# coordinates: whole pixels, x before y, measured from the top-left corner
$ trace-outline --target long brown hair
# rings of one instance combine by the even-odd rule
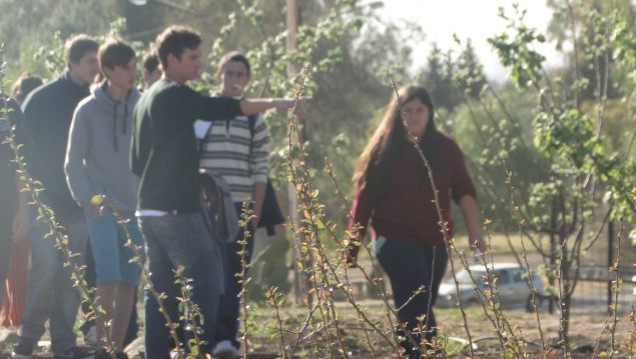
[[[360,187],[369,184],[375,189],[373,194],[376,199],[382,197],[388,186],[389,171],[391,165],[404,149],[407,142],[407,132],[402,117],[402,109],[405,104],[417,98],[427,107],[429,116],[424,134],[417,141],[431,167],[435,168],[437,164],[433,155],[436,144],[441,135],[436,129],[434,121],[434,107],[428,92],[424,87],[416,85],[405,85],[394,94],[384,117],[357,162],[353,178],[354,182]],[[425,184],[428,180],[428,175],[423,162],[418,165],[418,173]]]

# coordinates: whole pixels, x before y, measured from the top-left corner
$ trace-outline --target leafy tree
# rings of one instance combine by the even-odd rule
[[[548,0],[548,6],[554,9],[553,16],[548,29],[548,35],[556,41],[558,48],[563,49],[570,64],[563,76],[569,83],[581,78],[587,79],[585,83],[580,84],[583,89],[580,93],[581,99],[592,99],[601,95],[610,98],[617,98],[621,96],[620,89],[620,79],[613,64],[616,47],[609,39],[608,29],[617,19],[615,15],[605,16],[600,14],[620,13],[626,15],[632,25],[634,21],[634,8],[629,2],[619,1],[584,0],[569,1],[565,3]]]
[[[457,64],[457,73],[453,75],[458,87],[464,90],[464,91],[468,98],[477,99],[486,83],[486,79],[483,73],[483,67],[480,63],[477,57],[471,40],[468,39],[459,57]]]
[[[533,134],[530,119],[535,102],[531,93],[520,94],[509,86],[498,89],[496,95],[492,88],[477,99],[468,99],[455,110],[443,117],[440,122],[444,123],[447,132],[455,138],[466,155],[465,159],[477,188],[479,203],[487,218],[498,218],[489,225],[489,231],[511,235],[518,232],[518,219],[515,214],[515,204],[510,201],[511,193],[522,198],[529,198],[529,189],[532,184],[547,178],[547,164],[533,145]],[[509,187],[514,183],[514,188]]]
[[[585,73],[575,70],[576,77],[569,81],[562,78],[551,78],[542,66],[543,57],[532,49],[532,43],[545,41],[544,36],[523,24],[524,12],[515,7],[517,14],[510,22],[509,29],[512,33],[503,33],[488,39],[498,53],[503,64],[510,68],[513,82],[523,91],[534,91],[537,105],[532,125],[534,146],[544,157],[543,165],[538,168],[546,176],[530,184],[528,193],[514,192],[512,197],[520,229],[531,244],[544,255],[548,263],[548,276],[554,279],[561,317],[560,340],[568,353],[570,348],[569,323],[573,292],[577,284],[577,273],[585,255],[585,249],[598,245],[597,237],[589,232],[599,233],[608,219],[631,220],[634,209],[634,202],[630,195],[631,187],[630,179],[634,171],[634,159],[625,153],[616,153],[601,134],[607,116],[609,76],[597,77],[596,87],[588,107],[581,104],[591,78],[584,77]],[[603,22],[607,27],[596,28],[595,38],[611,38],[611,34],[625,34],[615,45],[627,50],[620,71],[624,73],[634,73],[634,39],[624,22],[611,21],[616,11],[600,12],[592,6],[576,10],[592,23]],[[575,47],[574,59],[579,58],[580,54],[608,51],[592,43],[581,42],[585,47]],[[571,32],[577,22],[571,18],[564,28]],[[554,239],[547,248],[541,240],[544,235]],[[517,188],[514,177],[510,177],[510,188]],[[595,228],[594,218],[601,218],[600,228]],[[632,93],[635,82],[624,90]],[[632,105],[626,104],[626,115]],[[614,274],[618,264],[613,264]]]
[[[10,79],[27,70],[31,72],[47,78],[58,75],[45,66],[45,60],[52,55],[48,51],[73,34],[84,32],[91,36],[95,36],[107,33],[110,27],[110,23],[117,19],[123,7],[124,2],[115,0],[93,1],[70,1],[66,0],[56,1],[37,0],[23,1],[0,0],[0,13],[2,17],[0,24],[0,38],[5,44],[7,50],[5,60],[11,64],[6,74]]]
[[[453,77],[456,67],[456,63],[452,58],[450,52],[443,53],[436,43],[434,43],[431,52],[427,58],[427,67],[420,73],[418,82],[423,83],[430,92],[436,106],[440,109],[452,110],[462,101],[459,90],[453,82]]]
[[[476,55],[472,42],[469,38],[459,54],[454,57],[451,50],[444,52],[434,43],[431,51],[427,58],[427,67],[421,71],[417,77],[417,81],[423,83],[429,90],[437,107],[441,109],[452,110],[468,99],[477,99],[487,81],[483,72],[483,68]]]

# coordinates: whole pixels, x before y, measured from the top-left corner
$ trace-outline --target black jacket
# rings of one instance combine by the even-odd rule
[[[68,211],[79,210],[79,207],[73,199],[67,185],[64,170],[64,162],[69,131],[74,111],[78,103],[89,94],[89,86],[80,86],[72,81],[69,74],[65,72],[57,78],[37,88],[26,99],[23,105],[24,119],[33,143],[33,148],[28,165],[28,170],[33,178],[42,182],[45,189],[44,193],[54,210],[61,211]]]

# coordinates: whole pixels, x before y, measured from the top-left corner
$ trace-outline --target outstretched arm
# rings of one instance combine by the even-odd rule
[[[300,118],[304,117],[304,113],[302,109],[302,104],[310,98],[304,97],[298,99],[292,98],[269,98],[247,99],[241,100],[240,104],[241,110],[245,115],[249,115],[266,111],[270,109],[287,110],[294,109],[294,115]]]

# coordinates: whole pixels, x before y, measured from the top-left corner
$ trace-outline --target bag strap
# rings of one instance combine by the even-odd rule
[[[207,193],[205,189],[208,182],[213,181],[209,174],[204,170],[199,170],[199,178],[201,189],[200,198],[202,211],[201,212],[205,224],[208,231],[213,237],[218,239],[218,229],[213,225],[212,218],[216,216],[216,212],[212,213],[211,210],[211,206],[207,206],[204,202],[208,200]],[[207,212],[209,209],[210,213]]]
[[[250,154],[252,153],[254,145],[253,143],[254,141],[256,122],[258,118],[258,114],[250,114],[252,115],[248,115],[248,123],[250,135]]]

